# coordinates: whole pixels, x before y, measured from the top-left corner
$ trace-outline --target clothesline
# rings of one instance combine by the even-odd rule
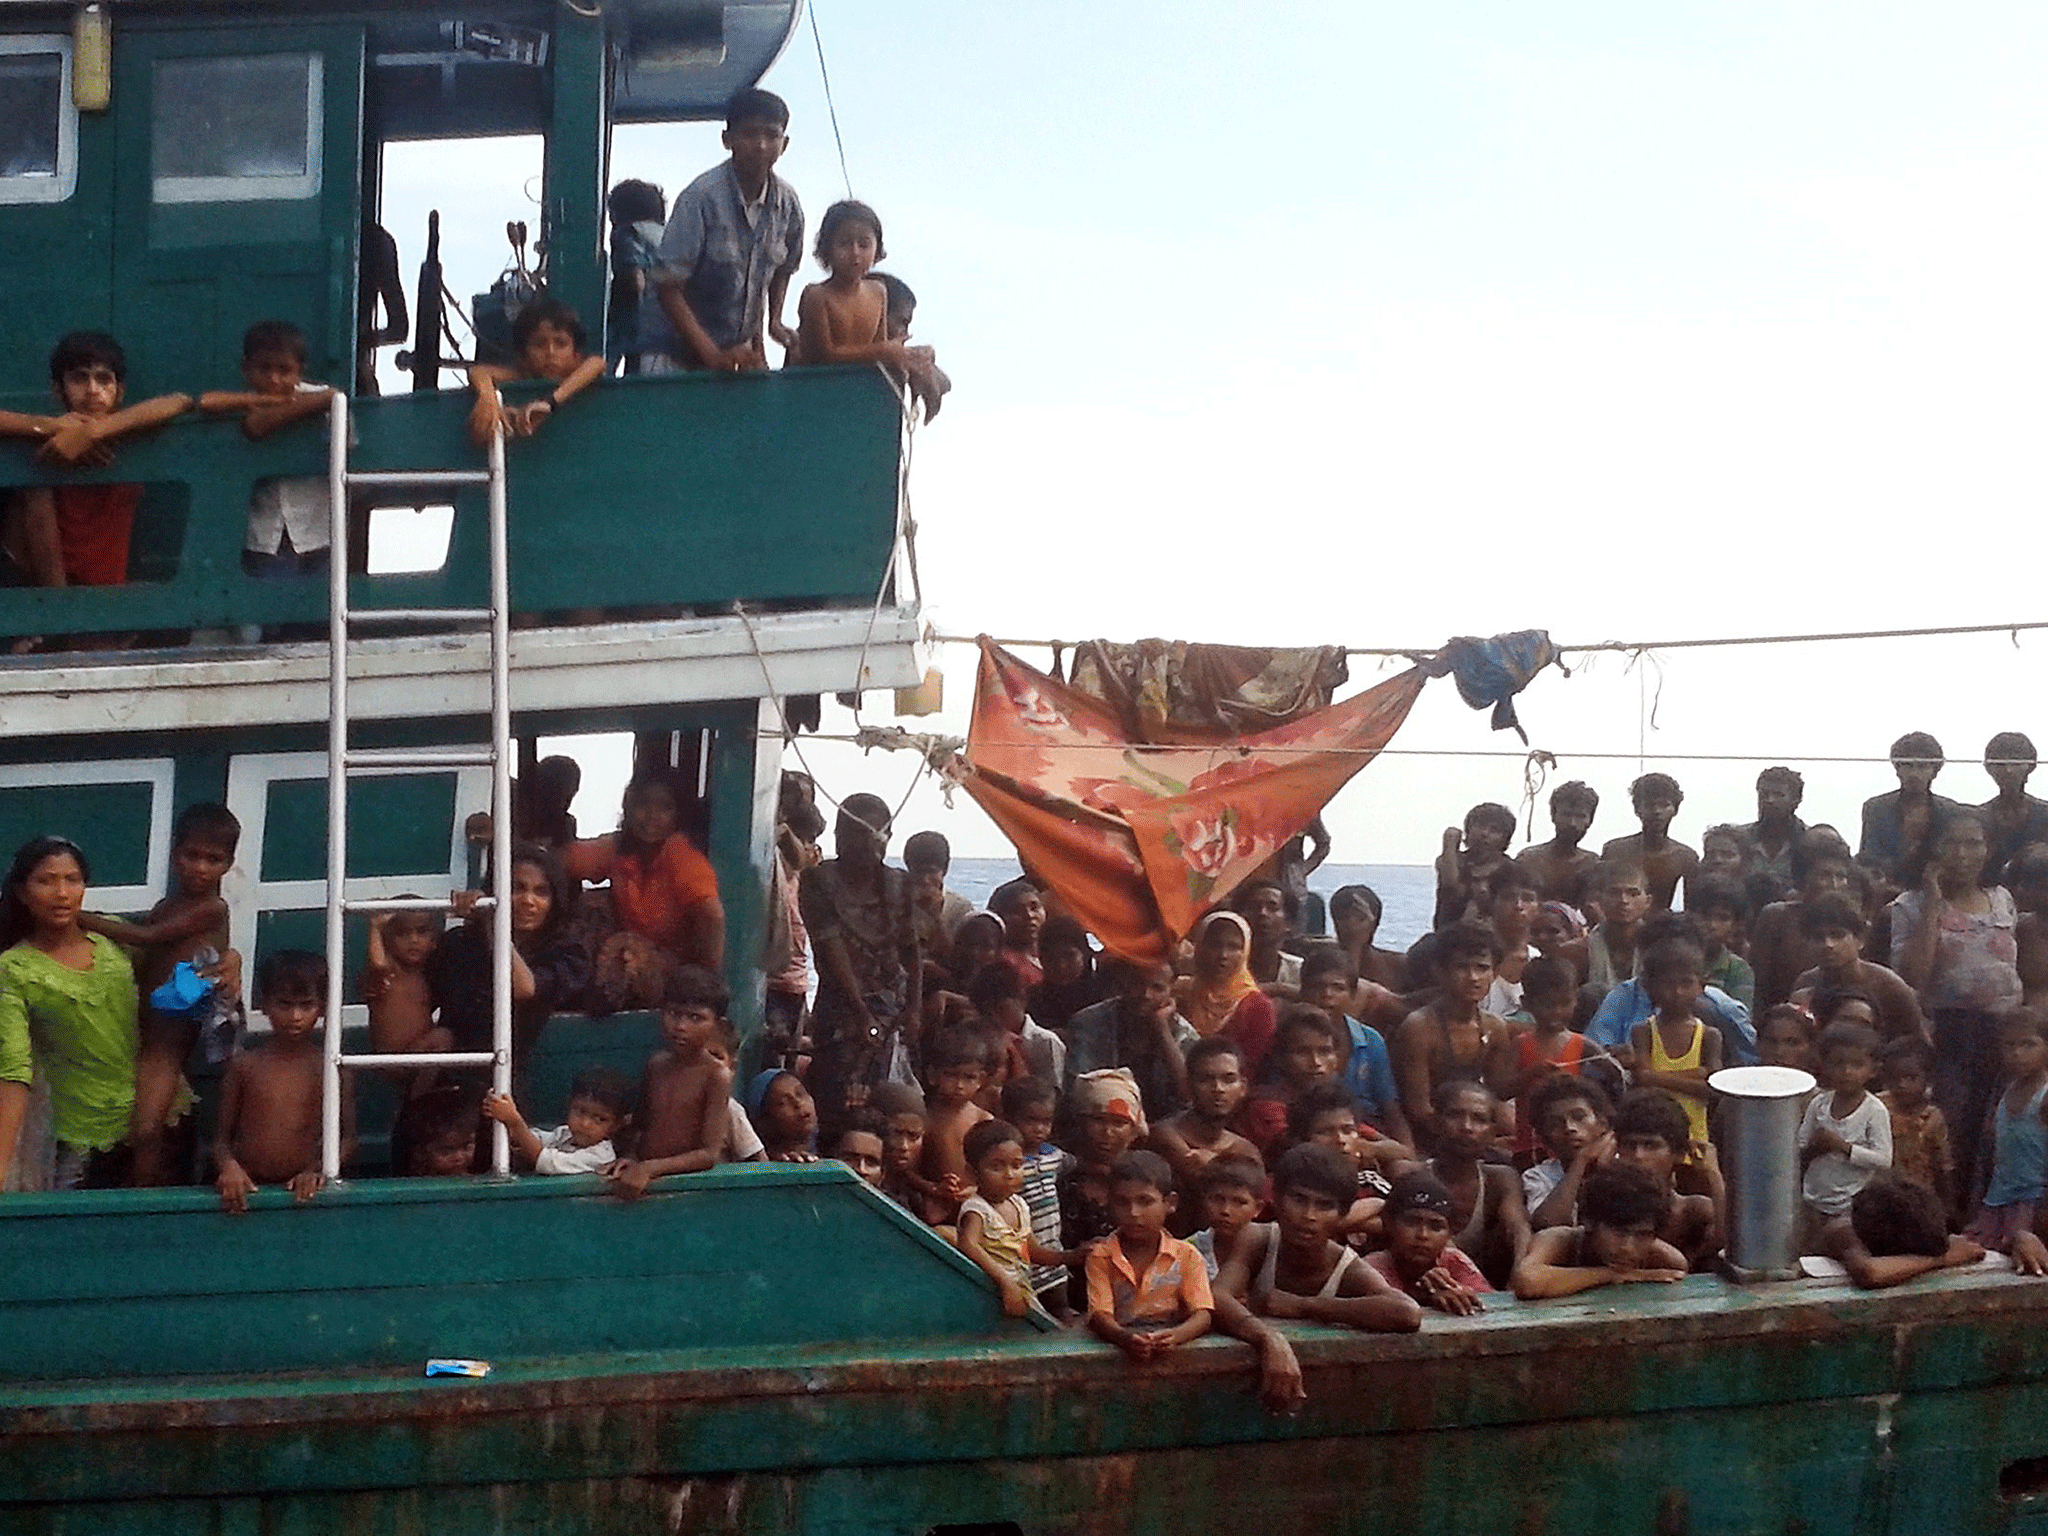
[[[1607,652],[1632,653],[1667,650],[2004,634],[2009,634],[2016,645],[2020,632],[2048,629],[2048,620],[2038,621],[1875,630],[1636,641],[1610,640],[1580,644],[1556,644],[1559,654]],[[1383,647],[1344,647],[1346,656],[1403,658],[1433,654],[1439,646]],[[993,643],[1007,649],[1026,647],[1072,650],[1082,642],[1054,639],[994,638]],[[930,637],[934,644],[977,645],[979,637],[936,633]]]
[[[1859,755],[1776,753],[1687,753],[1658,751],[1654,755],[1658,762],[1715,762],[1775,764],[1884,765],[1921,759],[1895,759],[1887,755]],[[1502,749],[1409,748],[1389,746],[1376,751],[1330,747],[1294,747],[1267,745],[1260,748],[1261,756],[1310,755],[1352,755],[1391,757],[1474,758],[1525,761],[1532,755],[1529,751]],[[907,733],[900,738],[886,737],[874,728],[858,733],[804,733],[804,740],[892,750],[913,750],[929,759],[935,746],[965,745],[965,740]],[[1129,752],[1209,752],[1233,756],[1240,750],[1231,743],[1184,745],[1113,743],[1065,743],[1062,751],[1094,751],[1119,755]],[[1642,755],[1635,751],[1573,751],[1551,749],[1545,754],[1557,760],[1636,761]],[[979,744],[986,747],[1036,747],[1042,742],[987,740]],[[1946,757],[1940,761],[1948,767],[1982,765],[1985,758]]]

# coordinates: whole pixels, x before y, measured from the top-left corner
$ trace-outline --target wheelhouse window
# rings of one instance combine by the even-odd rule
[[[160,59],[153,69],[152,133],[154,201],[160,204],[300,200],[315,197],[320,190],[321,59],[315,54]]]
[[[49,37],[0,37],[0,204],[55,203],[71,197],[76,181],[76,111],[71,102],[69,40]]]

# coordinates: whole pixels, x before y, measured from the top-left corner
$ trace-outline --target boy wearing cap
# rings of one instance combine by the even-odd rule
[[[1365,1262],[1392,1285],[1426,1306],[1460,1316],[1476,1315],[1483,1310],[1482,1296],[1494,1290],[1474,1263],[1451,1240],[1452,1196],[1440,1179],[1426,1169],[1416,1169],[1395,1178],[1381,1214],[1389,1247],[1366,1256]]]

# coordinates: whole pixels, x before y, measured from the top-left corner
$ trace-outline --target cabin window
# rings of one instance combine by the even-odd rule
[[[68,39],[37,37],[0,37],[0,204],[53,203],[69,198],[75,188],[77,113],[70,100],[70,52]]]
[[[276,54],[255,56],[164,59],[154,65],[152,119],[154,201],[160,204],[298,200],[315,197],[320,189],[321,61],[318,55]]]

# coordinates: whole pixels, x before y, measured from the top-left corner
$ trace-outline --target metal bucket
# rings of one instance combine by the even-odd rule
[[[1745,1283],[1799,1276],[1799,1225],[1801,1182],[1797,1139],[1806,1097],[1817,1085],[1807,1072],[1785,1067],[1751,1066],[1725,1069],[1712,1075],[1708,1084],[1720,1096],[1719,1147],[1729,1191],[1729,1222],[1724,1267],[1732,1279]]]

